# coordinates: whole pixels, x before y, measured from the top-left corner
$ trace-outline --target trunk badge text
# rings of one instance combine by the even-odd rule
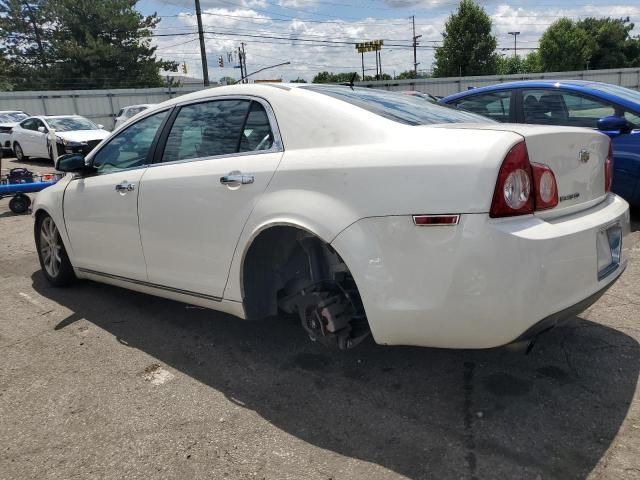
[[[578,156],[580,162],[582,163],[586,163],[589,161],[590,157],[590,152],[587,150],[583,149],[579,151]]]
[[[559,201],[561,202],[574,199],[580,197],[580,193],[579,192],[575,192],[577,193],[574,193],[562,196],[559,197]]]

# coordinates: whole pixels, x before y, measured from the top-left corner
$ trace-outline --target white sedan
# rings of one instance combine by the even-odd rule
[[[88,154],[60,157],[57,169],[72,173],[38,195],[34,208],[36,244],[44,276],[56,287],[84,278],[223,311],[248,320],[284,313],[296,313],[310,338],[340,348],[351,348],[371,333],[377,343],[460,348],[487,348],[531,338],[591,304],[624,272],[628,254],[629,210],[627,202],[611,193],[611,146],[607,136],[586,129],[488,123],[486,119],[390,92],[335,86],[267,84],[219,87],[176,98],[148,110]]]
[[[11,140],[11,133],[14,127],[21,121],[30,116],[21,111],[12,111],[0,111],[0,149],[7,150],[11,150],[12,148],[10,138]]]
[[[118,128],[128,120],[139,113],[155,105],[153,104],[138,104],[124,107],[119,111],[115,118],[114,130]]]
[[[66,153],[82,153],[86,155],[99,143],[110,134],[101,125],[97,125],[85,118],[77,115],[61,115],[57,116],[32,116],[22,121],[12,129],[11,138],[11,144],[17,159],[21,161],[30,157],[49,158],[54,161],[57,155],[62,155]],[[54,137],[57,151],[53,151]]]

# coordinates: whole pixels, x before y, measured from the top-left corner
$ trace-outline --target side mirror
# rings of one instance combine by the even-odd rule
[[[597,125],[598,130],[602,131],[621,135],[622,134],[627,134],[631,132],[631,129],[627,122],[623,117],[613,115],[611,116],[604,117],[598,120]]]
[[[101,124],[97,124],[97,127],[100,129],[104,129],[104,125]]]
[[[77,172],[88,171],[93,167],[90,167],[86,164],[84,155],[76,153],[71,154],[60,155],[56,161],[55,169],[59,171],[66,172]]]
[[[48,130],[45,127],[41,126],[37,129],[40,133],[44,133]]]

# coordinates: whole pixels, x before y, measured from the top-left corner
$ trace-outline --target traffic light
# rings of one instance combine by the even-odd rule
[[[219,67],[224,67],[224,59],[222,55],[220,55],[218,61]]]

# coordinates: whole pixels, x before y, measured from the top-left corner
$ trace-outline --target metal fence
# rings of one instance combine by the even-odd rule
[[[53,115],[76,114],[89,118],[96,123],[104,125],[108,129],[113,129],[116,115],[122,107],[136,104],[159,103],[174,97],[199,90],[204,87],[198,84],[180,87],[170,87],[139,89],[87,90],[45,91],[0,92],[0,110],[21,110],[33,115]]]
[[[394,80],[363,82],[356,82],[358,86],[383,89],[394,91],[413,90],[429,93],[436,96],[445,96],[460,92],[465,90],[499,83],[522,80],[549,79],[566,79],[590,80],[619,85],[637,90],[640,90],[640,68],[592,70],[561,72],[552,72],[537,74],[527,74],[438,78],[407,80]]]
[[[49,115],[78,114],[91,119],[96,123],[102,124],[108,129],[113,128],[115,116],[123,106],[144,103],[158,103],[180,95],[197,91],[205,87],[201,85],[194,84],[176,88],[169,87],[141,89],[85,90],[13,92],[0,92],[0,110],[21,110],[33,115]],[[524,74],[497,76],[483,76],[380,81],[368,82],[358,82],[359,86],[392,90],[415,90],[430,93],[437,96],[445,96],[471,88],[509,81],[529,79],[581,79],[598,81],[615,84],[635,89],[640,89],[640,68],[593,70],[536,74]]]

